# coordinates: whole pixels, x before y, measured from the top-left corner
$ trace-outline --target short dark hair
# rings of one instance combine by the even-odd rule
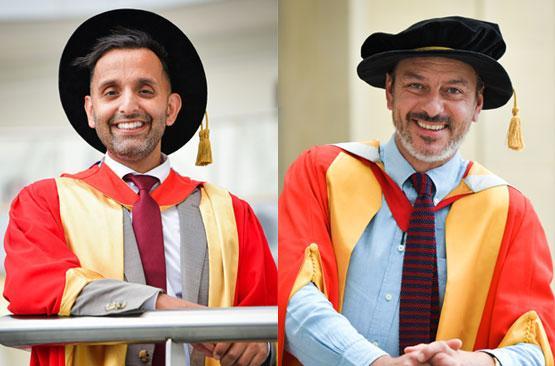
[[[84,56],[76,58],[72,64],[75,66],[89,70],[91,81],[93,76],[96,64],[101,57],[107,52],[114,49],[139,49],[143,48],[148,49],[155,53],[161,63],[171,87],[171,80],[168,65],[168,54],[164,47],[149,34],[143,31],[120,26],[111,30],[109,35],[99,38],[92,48],[90,52]]]

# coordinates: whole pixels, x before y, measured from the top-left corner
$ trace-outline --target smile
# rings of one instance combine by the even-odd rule
[[[439,131],[443,129],[447,128],[447,124],[441,123],[440,124],[436,123],[428,123],[421,120],[419,120],[413,119],[414,122],[420,127],[427,130],[434,131]]]
[[[144,126],[144,122],[138,121],[133,121],[131,122],[122,122],[115,124],[116,128],[121,129],[127,130],[136,129],[141,127]]]

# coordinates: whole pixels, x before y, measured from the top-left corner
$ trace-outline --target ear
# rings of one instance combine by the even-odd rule
[[[180,95],[176,93],[171,93],[168,99],[168,102],[166,114],[166,125],[169,126],[173,125],[176,119],[178,114],[181,109],[182,103]]]
[[[393,80],[390,73],[387,73],[386,75],[385,88],[387,107],[391,111],[393,107]]]
[[[84,99],[84,108],[87,115],[88,123],[89,127],[94,129],[95,127],[94,115],[91,97],[88,94]]]
[[[483,107],[484,98],[483,93],[484,92],[480,91],[476,99],[476,106],[473,115],[472,120],[473,122],[477,122],[479,114],[481,111]]]

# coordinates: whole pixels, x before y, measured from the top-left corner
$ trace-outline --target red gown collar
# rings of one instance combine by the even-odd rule
[[[390,176],[385,173],[381,166],[376,163],[366,160],[362,160],[367,164],[368,164],[379,183],[386,201],[398,226],[400,227],[402,231],[407,231],[410,217],[413,209],[412,205],[398,185],[393,180]],[[471,193],[469,190],[460,194],[450,194],[441,201],[434,207],[434,211],[437,211],[451,204],[458,199],[463,197]],[[467,176],[473,163],[470,162],[466,170],[463,178]]]
[[[61,176],[81,180],[111,198],[123,205],[132,206],[138,199],[138,195],[104,163],[94,165],[86,170],[76,174],[64,174]],[[179,204],[189,196],[196,187],[203,183],[180,175],[171,169],[167,178],[156,188],[152,192],[152,196],[160,206],[173,206]]]

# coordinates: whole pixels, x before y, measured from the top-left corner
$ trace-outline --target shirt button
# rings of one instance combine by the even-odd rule
[[[399,247],[397,248],[399,252],[403,252],[405,249],[405,245],[401,245],[403,244],[397,246]]]
[[[391,301],[393,297],[392,296],[392,295],[388,293],[388,294],[385,295],[386,302],[387,301]]]
[[[148,351],[144,349],[139,351],[138,356],[141,362],[146,363],[148,363],[150,360],[150,355]]]

